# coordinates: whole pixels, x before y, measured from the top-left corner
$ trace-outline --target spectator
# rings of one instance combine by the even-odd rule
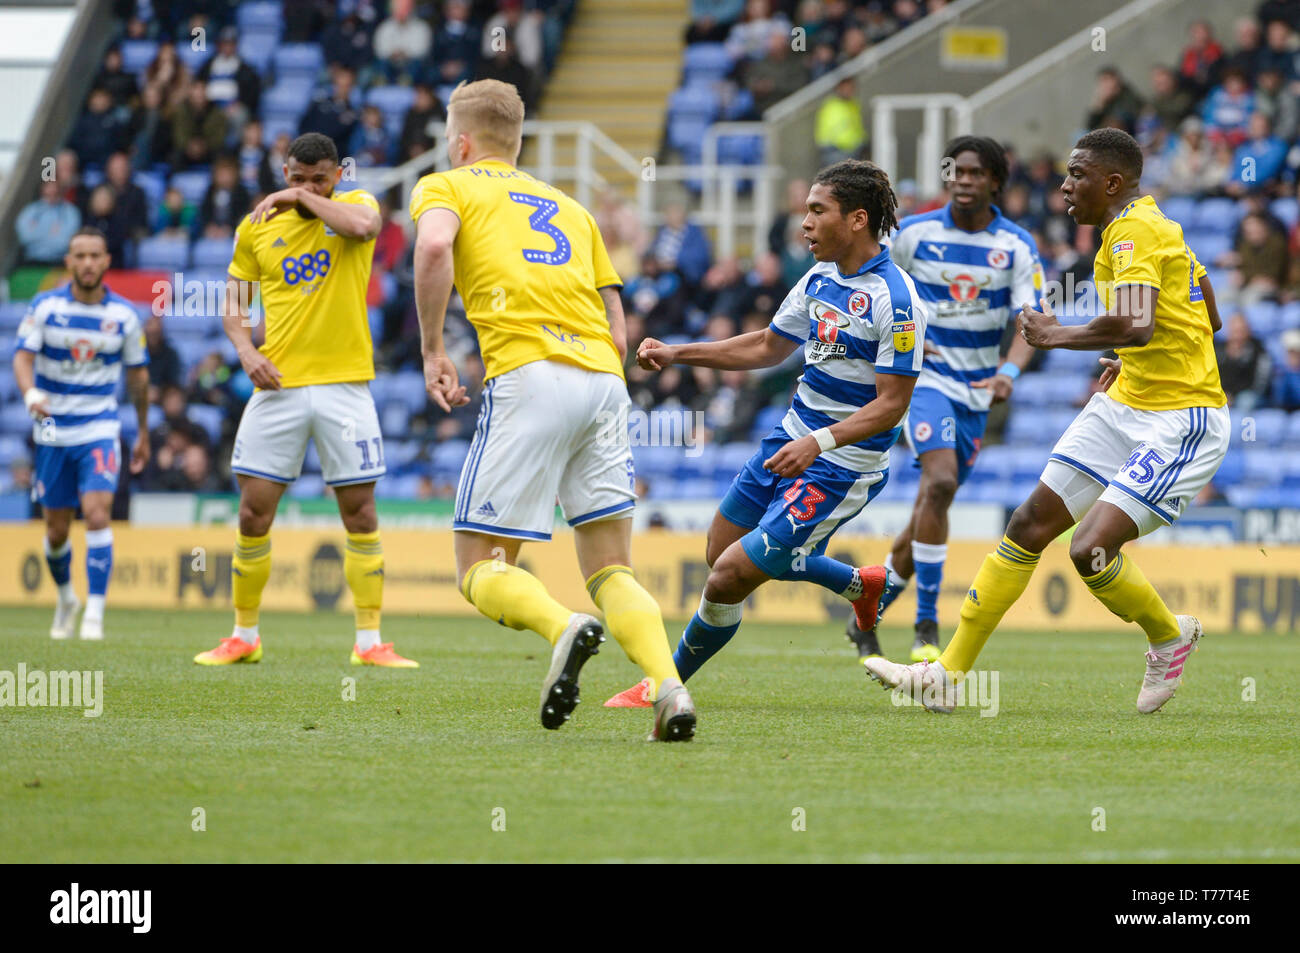
[[[240,183],[251,196],[264,195],[274,190],[274,180],[266,161],[270,151],[262,144],[263,132],[261,122],[255,119],[246,124],[241,132],[240,146],[237,153]]]
[[[1093,129],[1105,126],[1114,126],[1130,133],[1134,131],[1137,118],[1142,108],[1142,101],[1118,70],[1112,67],[1104,67],[1098,72],[1092,100],[1085,122],[1088,128]]]
[[[869,35],[861,29],[851,28],[844,32],[838,59],[839,63],[843,64],[851,61],[867,50],[870,45]]]
[[[540,76],[543,64],[542,17],[537,11],[524,12],[522,0],[501,0],[499,11],[486,22],[482,35],[480,53],[485,58],[490,57],[507,42],[512,46],[520,62],[536,77]]]
[[[1256,73],[1265,69],[1277,69],[1287,82],[1300,78],[1296,65],[1297,52],[1295,51],[1293,29],[1283,19],[1275,19],[1268,22],[1265,31],[1265,47],[1256,54]]]
[[[84,212],[89,196],[89,191],[83,183],[79,169],[80,165],[76,151],[70,148],[64,148],[55,156],[55,181],[59,184],[61,192],[65,200],[73,204],[80,212]]]
[[[170,119],[166,109],[163,90],[158,85],[146,85],[140,96],[140,101],[132,116],[128,132],[134,157],[135,171],[148,171],[156,161],[169,157],[173,150]]]
[[[1160,124],[1166,129],[1172,131],[1177,129],[1182,120],[1192,112],[1195,106],[1195,100],[1191,93],[1179,85],[1177,74],[1169,66],[1157,65],[1151,68],[1150,77],[1152,95],[1150,106]]]
[[[708,240],[701,228],[687,221],[685,206],[675,202],[665,210],[663,223],[658,230],[652,242],[652,250],[661,267],[678,271],[689,285],[696,285],[708,269],[711,259],[711,251]]]
[[[332,139],[340,147],[351,141],[351,137],[358,121],[358,113],[356,107],[355,74],[350,68],[339,66],[334,69],[333,82],[329,93],[316,99],[300,121],[299,134],[310,132],[322,133]]]
[[[187,202],[181,192],[173,187],[169,187],[164,194],[162,202],[156,211],[153,226],[155,233],[162,237],[177,239],[181,238],[188,239],[194,229],[197,216],[197,211],[193,204]]]
[[[220,32],[216,54],[201,67],[196,80],[205,85],[208,100],[225,110],[230,117],[232,125],[240,126],[257,113],[261,95],[261,81],[257,72],[240,57],[238,50],[238,29],[232,26],[223,28]]]
[[[129,267],[133,264],[129,259],[127,245],[129,238],[126,224],[118,207],[113,188],[107,184],[101,184],[92,190],[82,225],[96,227],[105,235],[111,262],[110,267]]]
[[[1231,147],[1237,146],[1247,137],[1249,118],[1254,109],[1254,98],[1246,82],[1245,74],[1237,67],[1224,71],[1222,84],[1211,90],[1202,107],[1202,116],[1205,122],[1206,133],[1212,144],[1225,143]]]
[[[622,295],[630,318],[633,314],[644,323],[645,333],[658,338],[683,332],[685,326],[687,298],[681,275],[670,268],[665,269],[651,252],[642,257],[638,275],[626,283]]]
[[[784,42],[789,42],[791,35],[791,24],[783,13],[772,14],[770,0],[747,0],[741,21],[733,25],[726,42],[727,50],[736,61],[743,59],[758,60],[768,52],[770,38],[774,35],[780,35]]]
[[[1287,86],[1282,73],[1273,67],[1259,71],[1255,96],[1255,111],[1266,115],[1272,124],[1273,135],[1285,142],[1292,142],[1300,131],[1300,102],[1294,90]]]
[[[1264,344],[1254,336],[1244,315],[1238,312],[1229,319],[1225,340],[1215,341],[1215,346],[1220,378],[1230,406],[1240,413],[1249,413],[1268,395],[1272,368],[1272,361]]]
[[[150,387],[149,400],[151,404],[159,403],[163,387],[180,387],[182,380],[182,364],[179,354],[166,337],[162,317],[154,313],[146,320],[144,329],[149,360],[149,383]]]
[[[130,110],[139,91],[135,76],[122,70],[123,62],[121,50],[116,46],[109,49],[105,56],[103,67],[93,82],[93,86],[107,90],[115,107],[121,110]]]
[[[1300,410],[1300,329],[1291,328],[1282,334],[1282,343],[1285,350],[1285,362],[1279,369],[1274,382],[1272,397],[1274,405],[1290,413]]]
[[[1256,14],[1260,21],[1266,23],[1275,19],[1283,20],[1294,30],[1300,31],[1300,6],[1293,0],[1265,0],[1259,6]]]
[[[836,86],[833,95],[824,100],[816,113],[814,139],[823,166],[848,158],[855,158],[861,155],[867,142],[867,135],[862,117],[861,107],[856,97],[854,81],[850,78],[844,78]]]
[[[392,15],[380,24],[374,35],[373,46],[374,54],[388,82],[392,83],[405,79],[409,82],[415,78],[413,71],[421,70],[432,48],[433,34],[429,24],[414,12],[414,0],[391,0]]]
[[[1210,25],[1201,19],[1189,25],[1189,42],[1182,52],[1180,71],[1183,78],[1198,95],[1203,93],[1209,88],[1215,65],[1223,55],[1222,48],[1214,38]]]
[[[1255,80],[1260,63],[1262,33],[1259,21],[1253,17],[1242,17],[1234,24],[1235,48],[1233,53],[1223,56],[1216,65],[1215,72],[1220,75],[1228,69],[1239,69],[1251,82]]]
[[[127,127],[115,107],[110,93],[105,88],[94,88],[89,95],[86,111],[78,118],[69,137],[69,144],[76,150],[81,166],[102,166],[110,154],[125,146]]]
[[[105,170],[105,184],[111,187],[114,193],[116,205],[130,240],[136,241],[146,236],[150,231],[146,196],[143,190],[131,180],[131,161],[125,152],[118,152],[109,157]]]
[[[291,136],[286,132],[281,132],[277,136],[271,147],[266,154],[263,165],[266,173],[262,180],[269,182],[271,191],[285,187],[284,170],[292,140]]]
[[[319,40],[326,62],[334,66],[342,66],[350,69],[355,73],[367,66],[372,60],[370,36],[366,30],[360,17],[354,12],[332,22],[321,35]]]
[[[38,199],[22,209],[17,218],[15,228],[25,263],[43,265],[61,265],[72,237],[81,226],[81,215],[76,206],[62,195],[59,181],[49,180],[41,183]]]
[[[197,82],[190,85],[185,98],[174,110],[171,126],[171,134],[173,146],[172,166],[179,169],[188,169],[207,165],[224,146],[229,126],[225,113],[217,106],[208,100],[205,85]]]
[[[182,98],[189,81],[188,71],[180,60],[174,44],[170,41],[165,40],[160,43],[153,62],[147,67],[144,75],[145,89],[152,87],[159,91],[163,102],[172,105]]]
[[[434,41],[435,59],[439,66],[439,83],[455,84],[472,77],[480,57],[481,32],[470,20],[470,8],[467,0],[449,0],[445,5],[443,22],[436,33]]]
[[[744,0],[692,0],[690,11],[690,23],[687,30],[685,42],[689,44],[706,42],[715,43],[725,41],[733,23],[739,18],[744,9]]]
[[[335,17],[335,3],[330,0],[281,0],[285,27],[284,41],[293,43],[316,42],[325,26]]]
[[[1239,303],[1252,304],[1265,299],[1276,299],[1280,288],[1287,279],[1289,264],[1287,241],[1280,231],[1272,227],[1264,214],[1251,213],[1243,217],[1234,250],[1221,258],[1221,263],[1238,268],[1233,283],[1237,290]]]
[[[435,122],[445,122],[446,118],[445,110],[428,83],[418,83],[414,88],[414,100],[404,119],[400,139],[400,154],[403,161],[434,147],[434,139],[429,129],[430,125]]]
[[[786,294],[788,289],[782,278],[780,257],[770,252],[757,255],[752,268],[746,278],[746,292],[741,301],[739,313],[759,312],[774,315]]]
[[[349,154],[355,159],[357,166],[362,168],[383,167],[391,165],[393,158],[393,139],[385,124],[383,113],[378,107],[372,105],[362,108],[361,119],[354,131],[347,149]]]
[[[1168,175],[1164,185],[1172,195],[1190,195],[1216,189],[1224,182],[1231,164],[1221,164],[1204,133],[1204,125],[1198,117],[1190,116],[1181,123],[1179,137],[1173,146],[1168,165]]]
[[[706,312],[716,316],[742,314],[742,304],[747,296],[747,289],[744,283],[744,275],[736,257],[719,258],[706,272],[694,300]]]
[[[199,210],[198,228],[204,238],[223,238],[232,237],[235,229],[251,207],[251,195],[240,182],[238,161],[230,155],[222,155],[212,165],[212,179]]]
[[[475,74],[475,80],[495,79],[515,86],[525,107],[526,115],[531,116],[535,107],[535,92],[532,73],[521,63],[515,53],[513,44],[507,41],[501,44],[501,49],[489,58],[480,61]]]
[[[1239,197],[1248,192],[1271,190],[1277,184],[1284,167],[1288,151],[1287,144],[1272,134],[1271,123],[1267,115],[1261,112],[1254,112],[1249,119],[1249,139],[1241,144],[1235,151],[1226,189],[1229,195]]]
[[[756,110],[760,116],[766,109],[802,88],[809,81],[808,70],[802,54],[791,53],[789,36],[772,32],[768,38],[767,57],[747,64],[744,69],[745,84],[753,98]]]

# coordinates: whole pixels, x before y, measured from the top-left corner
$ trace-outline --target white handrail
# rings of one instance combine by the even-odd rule
[[[944,111],[952,109],[958,135],[970,132],[970,114],[965,98],[955,94],[933,93],[929,94],[901,94],[876,96],[871,99],[875,161],[896,184],[900,176],[897,166],[897,137],[895,133],[894,114],[896,110],[918,109],[923,111],[923,130],[918,140],[916,177],[919,194],[926,196],[938,194],[942,187],[941,174],[941,157],[945,136]]]

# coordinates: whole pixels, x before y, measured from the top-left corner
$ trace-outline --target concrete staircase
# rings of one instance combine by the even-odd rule
[[[546,121],[591,121],[638,160],[657,156],[663,131],[668,97],[680,79],[685,30],[689,20],[689,0],[579,0],[577,11],[568,28],[557,65],[547,83],[537,118]],[[625,198],[631,198],[636,178],[598,151],[592,150],[595,167]],[[556,143],[555,162],[562,167],[576,163],[572,139],[561,139]],[[529,142],[520,161],[526,166],[536,163],[536,146]]]

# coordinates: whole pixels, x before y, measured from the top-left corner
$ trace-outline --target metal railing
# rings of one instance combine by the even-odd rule
[[[947,127],[948,113],[952,113],[953,135],[968,135],[971,130],[971,112],[966,98],[952,94],[876,95],[871,102],[875,161],[885,171],[896,186],[901,176],[898,167],[898,140],[895,130],[895,112],[918,109],[923,115],[922,130],[917,140],[915,177],[919,194],[927,197],[939,194],[942,190],[941,159],[945,142],[950,136]]]

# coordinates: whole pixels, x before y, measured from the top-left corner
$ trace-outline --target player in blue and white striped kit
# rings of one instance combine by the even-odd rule
[[[857,514],[880,490],[888,478],[889,448],[895,443],[921,367],[927,310],[909,277],[878,240],[894,226],[895,197],[885,173],[870,162],[849,159],[820,171],[810,190],[802,228],[817,262],[787,295],[768,328],[720,341],[669,346],[649,338],[638,348],[638,363],[653,371],[677,363],[722,369],[751,369],[779,364],[801,346],[805,366],[789,411],[734,480],[710,527],[706,557],[711,569],[698,610],[689,623],[673,658],[683,682],[730,639],[739,627],[744,599],[762,584],[772,579],[812,581],[850,600],[862,626],[872,629],[886,574],[878,566],[873,574],[823,555],[833,531]],[[636,685],[607,702],[610,707],[641,707],[646,701]]]
[[[79,633],[82,639],[102,639],[104,603],[113,559],[110,513],[119,473],[120,422],[116,395],[126,367],[127,391],[138,415],[139,429],[130,464],[131,473],[139,473],[149,461],[150,449],[147,422],[148,396],[148,357],[141,320],[134,307],[101,283],[110,262],[106,239],[99,230],[86,226],[72,237],[64,264],[73,276],[69,284],[35,296],[20,326],[13,363],[16,381],[34,421],[33,436],[37,449],[33,498],[43,506],[46,528],[45,557],[59,592],[50,636],[57,639],[70,638],[80,604],[69,579],[72,555],[68,534],[79,502],[86,522],[86,564],[89,593]]]
[[[1008,398],[1015,380],[1034,352],[1017,334],[1004,361],[998,356],[1005,328],[1024,304],[1035,305],[1043,292],[1042,266],[1033,237],[1003,215],[993,203],[1006,182],[1007,165],[1003,149],[989,137],[961,136],[951,142],[945,156],[945,179],[950,201],[940,209],[903,219],[889,247],[894,261],[911,275],[930,315],[923,366],[904,425],[904,437],[917,456],[921,479],[910,525],[897,537],[885,562],[887,582],[878,611],[882,614],[915,574],[917,581],[917,606],[912,661],[933,660],[939,656],[937,606],[947,549],[949,505],[976,461],[991,404]],[[863,659],[881,653],[874,629],[865,632],[851,618],[847,631]]]

